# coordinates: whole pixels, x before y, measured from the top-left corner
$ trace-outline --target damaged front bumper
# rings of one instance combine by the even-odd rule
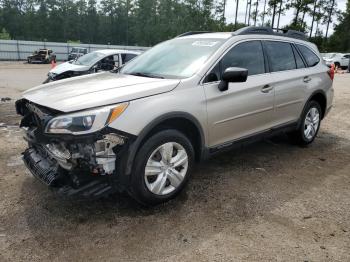
[[[72,196],[77,195],[85,197],[99,197],[119,191],[123,190],[123,186],[125,182],[122,178],[122,167],[121,163],[127,151],[128,146],[134,140],[133,136],[126,134],[122,134],[118,131],[107,127],[100,131],[92,134],[79,136],[69,135],[54,135],[43,132],[45,126],[57,113],[50,110],[28,102],[28,101],[19,100],[16,104],[17,112],[24,116],[21,122],[21,127],[25,128],[25,134],[24,138],[28,143],[28,147],[23,154],[23,159],[25,164],[32,174],[42,182],[52,188],[60,194]]]

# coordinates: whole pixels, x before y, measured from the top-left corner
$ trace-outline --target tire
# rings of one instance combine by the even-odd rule
[[[28,64],[31,64],[32,63],[31,59],[28,58],[27,60]]]
[[[300,123],[298,129],[288,134],[292,141],[293,142],[302,146],[306,146],[312,143],[316,137],[320,128],[321,121],[322,115],[322,111],[320,106],[318,102],[312,100],[307,104],[303,113],[300,119]],[[314,119],[312,119],[312,115],[314,115]]]
[[[340,63],[336,62],[335,61],[334,65],[336,68],[340,68]]]
[[[132,197],[141,204],[147,206],[151,206],[166,202],[178,195],[185,186],[188,181],[194,161],[194,149],[189,139],[179,131],[171,129],[167,129],[159,132],[150,137],[141,147],[138,152],[134,161],[135,165],[131,176],[130,191]],[[162,164],[163,160],[167,164]],[[146,165],[148,170],[146,174]],[[170,158],[170,151],[172,154]],[[182,165],[176,165],[180,163]]]

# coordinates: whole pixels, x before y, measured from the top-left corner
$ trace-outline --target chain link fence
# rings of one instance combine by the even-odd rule
[[[67,60],[69,51],[70,52],[73,47],[80,47],[87,48],[88,52],[104,49],[110,49],[133,50],[143,51],[149,48],[146,47],[134,46],[106,45],[88,44],[61,43],[57,42],[21,41],[23,40],[0,40],[0,60],[7,61],[15,61],[26,60],[29,55],[36,51],[40,49],[51,49],[56,55],[56,59],[63,61]]]

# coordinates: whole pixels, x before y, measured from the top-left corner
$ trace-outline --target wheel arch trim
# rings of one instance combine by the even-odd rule
[[[128,151],[128,155],[126,161],[125,174],[130,175],[132,171],[133,162],[140,147],[141,143],[144,139],[154,128],[167,120],[178,118],[182,118],[187,120],[191,122],[196,127],[199,132],[200,136],[200,147],[201,159],[206,157],[208,154],[208,150],[205,145],[205,136],[203,128],[199,121],[192,115],[186,112],[176,111],[177,112],[172,112],[161,115],[156,118],[146,125],[139,134],[134,142],[130,146]]]
[[[326,106],[327,107],[327,99],[326,93],[322,90],[318,89],[320,90],[317,90],[311,93],[311,94],[306,101],[304,105],[303,109],[299,118],[298,125],[298,129],[302,123],[302,116],[304,113],[308,104],[313,98],[316,95],[321,95],[325,98],[326,102]],[[323,118],[327,109],[328,108],[326,108],[325,107],[325,112],[322,112],[322,118]],[[322,106],[321,104],[320,106]]]

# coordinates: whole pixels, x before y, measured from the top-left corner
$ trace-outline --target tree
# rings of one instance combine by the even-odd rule
[[[347,3],[346,10],[340,16],[340,22],[335,28],[334,34],[331,36],[327,45],[327,49],[329,50],[333,50],[341,52],[350,52],[350,0],[348,0]]]
[[[0,32],[0,39],[6,40],[10,40],[11,39],[10,35],[6,30],[4,27]]]
[[[332,17],[334,13],[334,11],[336,4],[335,0],[331,0],[330,4],[327,6],[326,7],[326,14],[325,18],[327,21],[327,25],[325,38],[327,39],[328,37],[328,33],[330,24],[332,21]]]
[[[264,0],[264,4],[262,16],[262,26],[266,25],[265,24],[265,22],[266,8],[267,0]]]

